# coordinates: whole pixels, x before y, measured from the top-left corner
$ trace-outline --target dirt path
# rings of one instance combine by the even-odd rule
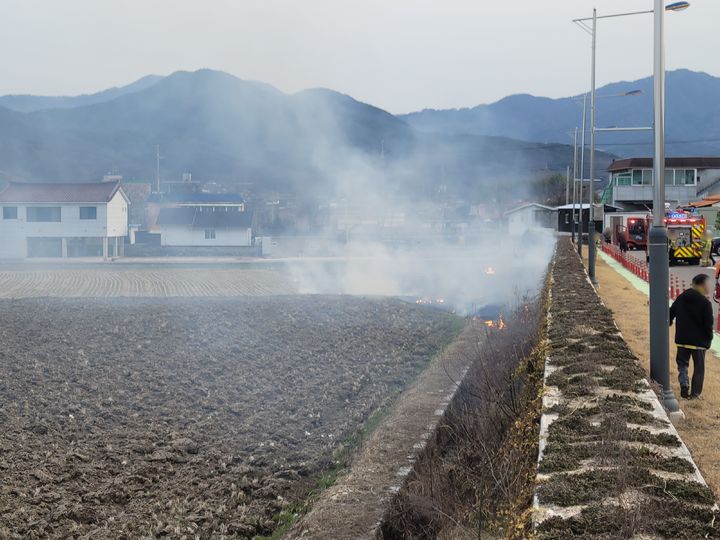
[[[717,436],[720,431],[720,361],[709,351],[706,362],[706,374],[703,399],[699,401],[681,400],[680,405],[686,416],[686,420],[678,424],[677,430],[689,449],[708,483],[715,492],[716,496],[720,496],[720,449],[717,443]],[[648,297],[636,289],[623,277],[598,258],[597,263],[597,276],[600,286],[599,292],[603,301],[613,313],[614,317],[628,344],[641,361],[645,368],[649,373],[649,314]],[[676,351],[673,341],[675,332],[671,328],[671,362],[671,380],[675,394],[679,399],[679,386],[677,382],[677,371],[674,359]]]
[[[399,489],[417,454],[439,421],[457,386],[471,362],[478,342],[486,332],[482,325],[468,325],[455,342],[427,368],[418,379],[400,398],[388,417],[373,433],[348,473],[322,495],[311,511],[287,537],[294,539],[323,539],[332,538],[336,540],[375,538],[375,531],[388,507],[388,501]]]

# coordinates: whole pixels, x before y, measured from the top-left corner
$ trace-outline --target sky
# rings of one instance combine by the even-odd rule
[[[226,71],[242,78],[267,82],[288,93],[315,87],[328,87],[398,114],[428,108],[455,108],[493,102],[509,94],[524,93],[552,97],[576,95],[589,89],[590,38],[570,20],[592,14],[593,5],[603,14],[652,9],[652,0],[271,0],[0,0],[0,94],[77,95],[125,84],[151,73],[165,75],[178,70],[209,68]],[[645,15],[600,21],[598,29],[598,85],[648,76],[652,69],[652,16]],[[720,20],[720,0],[693,0],[691,9],[667,15],[667,69],[684,68],[720,75],[720,58],[714,45]]]

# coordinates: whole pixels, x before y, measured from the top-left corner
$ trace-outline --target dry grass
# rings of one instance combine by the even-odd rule
[[[716,497],[720,496],[720,446],[717,442],[717,435],[720,431],[720,362],[709,350],[706,361],[706,375],[702,401],[681,400],[680,405],[686,416],[686,420],[677,425],[678,432],[688,447],[708,483],[715,493]],[[640,360],[644,368],[649,372],[649,315],[648,298],[598,257],[596,270],[600,295],[603,301],[612,312],[617,323],[631,349]],[[674,361],[676,350],[673,342],[674,332],[672,328],[670,337],[671,345],[671,380],[675,395],[679,398],[679,386],[677,382],[677,369]]]

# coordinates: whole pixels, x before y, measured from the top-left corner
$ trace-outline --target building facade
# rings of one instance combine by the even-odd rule
[[[515,235],[521,234],[529,229],[540,228],[546,228],[555,229],[557,221],[557,212],[555,208],[535,203],[530,203],[512,209],[506,212],[504,216],[507,223],[509,233]]]
[[[253,245],[252,224],[252,214],[246,211],[245,201],[237,195],[225,194],[196,193],[174,198],[167,198],[159,211],[154,229],[161,234],[161,246],[190,247],[245,247]]]
[[[711,195],[720,194],[720,157],[672,157],[666,159],[665,179],[666,199],[672,206],[685,205]],[[653,200],[653,158],[629,158],[614,161],[609,167],[610,181],[608,188],[611,197],[606,197],[606,202],[628,210],[650,208]]]
[[[12,182],[0,194],[0,259],[20,259],[36,257],[117,257],[123,254],[124,240],[128,233],[128,200],[118,182],[84,183],[26,183]]]

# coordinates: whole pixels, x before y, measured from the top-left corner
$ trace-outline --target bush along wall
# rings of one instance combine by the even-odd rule
[[[546,336],[548,280],[537,298],[526,299],[507,319],[504,329],[489,329],[480,321],[471,322],[478,327],[478,342],[472,363],[435,433],[424,449],[385,517],[378,536],[387,539],[427,538],[472,539],[494,538],[525,539],[532,534],[531,510],[535,484],[542,399]]]
[[[720,524],[716,524],[717,511],[713,494],[707,486],[645,377],[645,373],[618,330],[610,312],[602,303],[588,280],[581,261],[569,241],[561,241],[558,246],[551,282],[548,321],[548,355],[545,368],[545,386],[534,518],[536,537],[540,540],[631,538],[689,539],[720,538]]]

